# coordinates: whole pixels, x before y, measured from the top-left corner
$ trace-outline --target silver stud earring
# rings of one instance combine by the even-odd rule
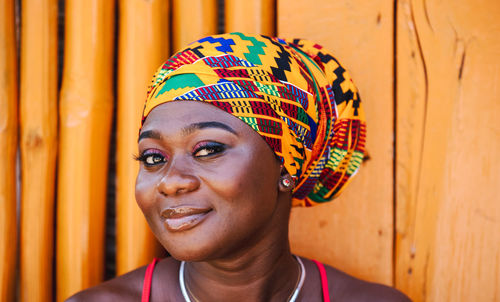
[[[282,178],[281,181],[282,185],[287,188],[290,187],[291,183],[291,180],[287,178]]]

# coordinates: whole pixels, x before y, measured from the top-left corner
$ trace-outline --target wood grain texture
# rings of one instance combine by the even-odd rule
[[[190,43],[206,36],[216,34],[217,32],[217,15],[218,9],[217,0],[192,0],[188,1],[184,0],[172,0],[172,53],[176,52]]]
[[[16,185],[16,166],[18,127],[18,81],[15,15],[13,0],[0,0],[0,301],[13,301],[15,290],[15,268],[17,260],[17,253],[16,248],[17,244]]]
[[[21,178],[20,253],[20,301],[52,301],[52,281],[54,253],[53,249],[54,237],[54,200],[57,147],[57,121],[58,117],[57,106],[57,17],[58,11],[57,0],[22,0],[21,43],[20,106],[19,111],[21,135],[20,139],[21,161]]]
[[[137,155],[137,139],[147,88],[156,69],[168,58],[169,34],[169,9],[168,2],[163,0],[148,1],[138,0],[120,0],[119,7],[120,17],[118,67],[118,74],[117,147],[117,186],[116,190],[117,226],[117,250],[116,254],[117,264],[117,274],[120,275],[133,269],[150,262],[154,257],[158,257],[161,249],[154,236],[150,230],[143,215],[135,201],[135,182],[139,164],[133,160],[133,155]]]
[[[496,188],[500,183],[500,165],[497,157],[500,146],[500,124],[498,120],[500,105],[498,101],[500,74],[500,1],[455,1],[406,1],[398,1],[397,22],[397,173],[396,181],[397,221],[396,286],[416,301],[500,301],[500,204]]]
[[[261,34],[269,36],[275,36],[275,12],[276,0],[255,0],[251,1],[245,0],[225,0],[225,32],[241,32],[249,34]]]
[[[393,96],[393,3],[389,1],[377,1],[279,0],[277,8],[278,22],[278,36],[286,38],[299,37],[313,40],[331,50],[350,72],[359,89],[366,113],[367,121],[367,150],[371,159],[365,162],[357,176],[340,197],[332,203],[308,209],[292,209],[290,232],[292,250],[296,253],[325,262],[360,278],[392,285],[393,273],[392,266],[393,256]]]
[[[60,134],[58,180],[57,238],[57,302],[78,291],[101,282],[103,277],[104,249],[104,236],[108,155],[113,102],[112,90],[113,76],[114,14],[115,2],[110,0],[67,0],[66,5],[65,50],[62,86],[60,96]]]

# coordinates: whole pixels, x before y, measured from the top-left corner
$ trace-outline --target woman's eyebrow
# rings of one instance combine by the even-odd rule
[[[217,128],[228,131],[229,132],[237,136],[238,136],[237,132],[234,129],[227,125],[223,123],[215,121],[209,121],[207,122],[200,122],[191,124],[185,127],[181,131],[183,135],[188,135],[197,130],[209,128]]]
[[[160,136],[159,132],[152,130],[147,130],[142,132],[141,132],[139,136],[138,141],[142,140],[140,139],[148,138],[157,139],[161,139],[161,134]]]

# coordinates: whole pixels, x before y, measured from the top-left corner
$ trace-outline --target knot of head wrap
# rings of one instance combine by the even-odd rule
[[[154,107],[171,101],[192,100],[210,103],[240,119],[261,135],[278,157],[295,182],[295,187],[292,198],[292,206],[311,206],[328,201],[339,195],[360,166],[363,158],[366,128],[364,113],[357,90],[349,74],[331,53],[313,42],[299,39],[285,40],[263,36],[252,36],[238,33],[211,36],[198,40],[174,55],[159,68],[152,80],[143,112],[143,122]]]

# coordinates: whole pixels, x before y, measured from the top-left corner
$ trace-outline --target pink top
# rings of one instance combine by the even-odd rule
[[[152,279],[154,268],[159,259],[155,258],[148,266],[146,270],[145,275],[143,286],[142,297],[141,302],[149,302],[150,295],[152,282]],[[315,260],[312,260],[316,265],[319,271],[321,279],[322,290],[323,296],[323,302],[330,302],[329,291],[328,286],[328,282],[325,268],[323,264]]]

